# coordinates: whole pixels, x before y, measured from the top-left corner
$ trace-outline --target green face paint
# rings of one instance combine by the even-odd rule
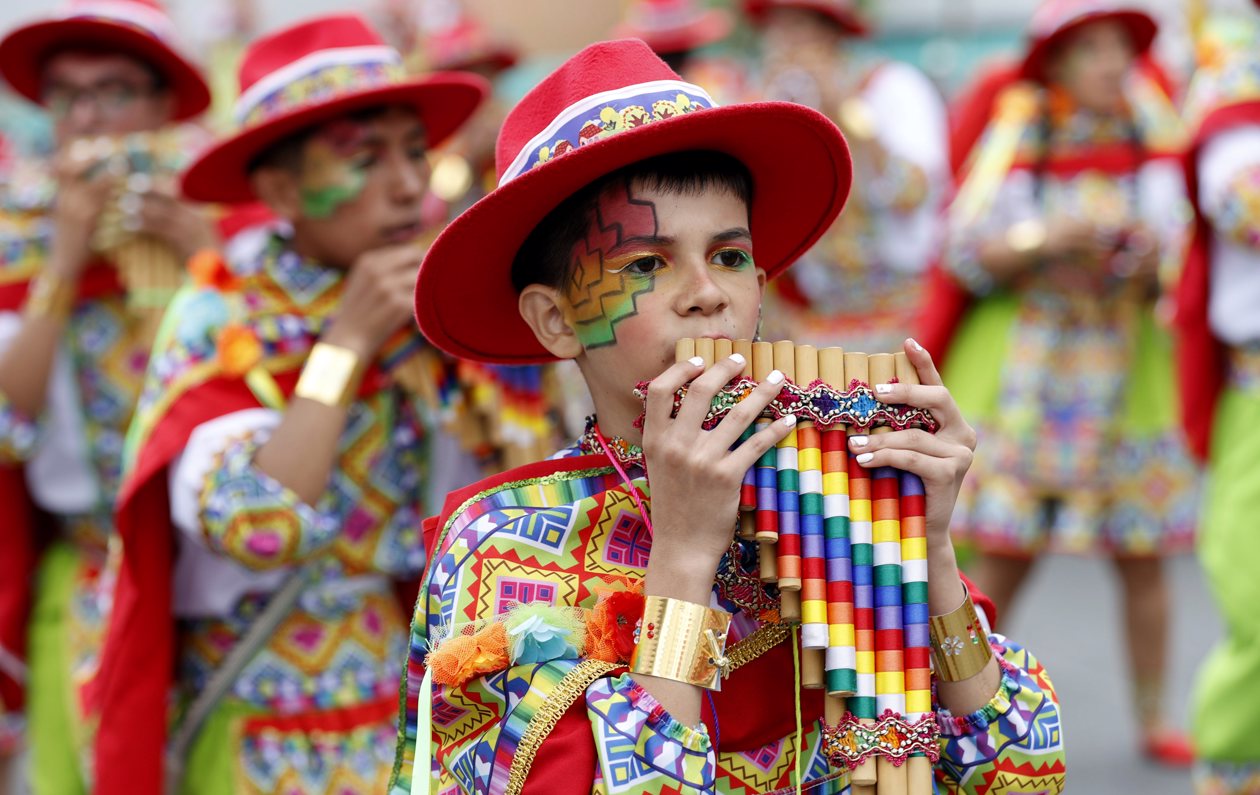
[[[304,151],[300,190],[302,214],[309,219],[325,219],[332,216],[341,206],[357,199],[364,189],[367,179],[365,160],[370,154],[365,146],[366,131],[363,124],[344,119],[326,126],[308,142]]]
[[[650,202],[634,199],[627,193],[602,196],[597,204],[595,217],[585,239],[575,246],[572,279],[565,292],[570,306],[570,318],[578,338],[585,349],[603,347],[616,343],[616,325],[637,314],[636,300],[655,289],[654,275],[634,271],[632,267],[636,262],[658,256],[650,251],[624,251],[623,242],[630,238],[652,238],[657,236],[658,225],[654,205]]]

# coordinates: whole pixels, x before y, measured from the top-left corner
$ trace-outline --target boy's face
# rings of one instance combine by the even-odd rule
[[[755,265],[746,202],[726,189],[712,186],[696,193],[671,193],[620,184],[609,187],[599,198],[584,240],[577,243],[572,254],[573,276],[559,293],[560,308],[582,351],[577,358],[598,405],[600,392],[619,400],[633,400],[630,391],[638,381],[654,378],[673,362],[675,342],[682,337],[750,338],[756,335],[765,273]]]
[[[362,254],[382,247],[413,242],[422,233],[421,204],[428,180],[424,129],[413,110],[392,107],[379,115],[365,119],[345,117],[323,125],[304,143],[297,172],[284,172],[280,213],[293,221],[296,245],[305,254],[325,264],[338,267],[350,267]]]
[[[170,92],[156,87],[152,72],[141,62],[127,55],[71,51],[64,51],[48,59],[43,69],[42,99],[54,121],[54,135],[59,144],[76,138],[109,135],[119,135],[154,130],[169,122],[173,106]]]
[[[1119,22],[1107,20],[1095,22],[1082,26],[1052,55],[1048,70],[1052,81],[1067,91],[1078,104],[1091,111],[1099,113],[1113,113],[1122,109],[1125,101],[1125,83],[1136,57],[1135,49],[1129,31]]]

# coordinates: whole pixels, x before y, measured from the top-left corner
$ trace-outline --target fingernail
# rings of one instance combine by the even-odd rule
[[[914,339],[910,337],[909,341],[914,349],[917,351],[922,351],[925,349]]]
[[[859,464],[867,464],[871,462],[874,456],[873,453],[868,452],[857,455],[856,459]]]
[[[745,362],[745,358],[742,354],[738,353],[734,353],[728,358],[733,362],[742,366]]]
[[[886,383],[876,385],[875,389],[878,394],[887,394],[891,393],[892,389],[892,384]]]
[[[794,426],[797,422],[797,417],[791,414],[782,418],[782,422],[789,427]]]
[[[781,371],[776,369],[769,374],[766,379],[770,383],[776,385],[784,381],[784,375]]]
[[[868,443],[868,437],[864,435],[858,435],[850,437],[851,444],[856,447],[865,447]]]
[[[697,356],[687,360],[691,365],[696,367],[703,366],[704,361],[702,357]]]

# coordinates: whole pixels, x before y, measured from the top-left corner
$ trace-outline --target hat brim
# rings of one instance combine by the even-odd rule
[[[726,153],[744,163],[753,177],[751,225],[757,261],[772,279],[811,247],[839,215],[852,185],[852,165],[848,148],[837,127],[821,113],[793,103],[763,102],[715,108],[649,124],[582,146],[527,172],[495,190],[455,219],[434,242],[420,268],[416,291],[416,315],[422,332],[436,345],[453,355],[478,361],[509,364],[539,363],[554,360],[521,317],[510,273],[517,251],[539,222],[568,197],[599,178],[635,162],[673,152],[708,150]]]
[[[448,61],[433,64],[434,68],[443,71],[475,71],[481,69],[485,69],[495,74],[512,68],[518,63],[519,57],[518,52],[509,45],[497,45],[486,51],[470,53],[465,56]]]
[[[616,31],[616,38],[637,38],[645,42],[657,54],[674,54],[702,48],[725,39],[731,32],[733,25],[730,15],[721,9],[709,9],[684,25],[669,30],[653,30],[628,24],[619,25]]]
[[[42,105],[42,69],[47,59],[55,52],[80,46],[94,50],[111,50],[140,59],[153,66],[164,77],[175,103],[172,120],[180,121],[195,117],[205,111],[211,103],[210,90],[199,70],[163,41],[144,31],[106,20],[72,18],[37,22],[15,29],[0,42],[0,73],[16,92],[33,102]]]
[[[1102,11],[1085,15],[1055,31],[1052,35],[1031,43],[1020,70],[1021,79],[1045,83],[1047,62],[1052,49],[1067,36],[1087,25],[1106,20],[1120,22],[1129,30],[1138,56],[1150,50],[1158,31],[1158,25],[1152,17],[1140,11],[1132,10]]]
[[[795,8],[814,11],[826,17],[847,33],[854,36],[865,37],[870,35],[870,26],[855,13],[846,13],[829,4],[807,0],[747,0],[745,7],[746,13],[755,24],[761,25],[772,8]]]
[[[208,149],[185,171],[182,181],[183,194],[189,199],[208,202],[235,203],[256,200],[249,178],[248,171],[253,160],[270,146],[304,129],[355,111],[376,106],[402,105],[414,108],[424,124],[427,147],[436,147],[472,115],[489,90],[483,79],[471,74],[439,73],[424,78],[343,94],[331,100],[298,108],[242,130]]]

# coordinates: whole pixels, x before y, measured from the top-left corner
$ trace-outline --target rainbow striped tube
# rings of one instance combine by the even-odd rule
[[[906,719],[917,720],[932,711],[929,629],[927,546],[924,485],[918,476],[900,471],[901,541],[901,557],[905,659]]]
[[[826,655],[826,689],[830,695],[852,696],[857,693],[857,681],[854,612],[853,566],[850,537],[850,519],[847,435],[842,427],[822,431],[821,438],[824,499],[824,528],[826,563],[827,613],[829,634]]]
[[[881,714],[888,710],[901,715],[905,715],[906,693],[905,682],[903,597],[902,590],[900,512],[898,470],[886,467],[873,470],[871,481],[873,528],[873,569],[875,620],[875,654],[877,710]]]
[[[870,471],[857,464],[855,455],[848,455],[849,472],[850,520],[854,607],[856,677],[857,681],[856,696],[848,699],[849,709],[858,720],[873,720],[876,716],[875,613],[873,579],[873,563],[874,559]]]
[[[824,522],[824,490],[822,466],[821,433],[812,421],[801,421],[797,427],[798,448],[801,551],[802,646],[806,649],[824,650],[828,645],[826,556]],[[818,352],[811,345],[796,346],[796,376],[799,384],[814,384],[818,379]],[[825,686],[824,669],[824,654],[817,657],[819,678],[810,684],[819,687]]]
[[[778,584],[781,592],[801,591],[800,473],[799,466],[799,432],[794,428],[776,445],[779,526],[778,553]],[[773,347],[775,368],[783,372],[787,379],[794,381],[796,368],[795,345],[790,342],[776,342]],[[781,614],[790,621],[801,618],[796,594],[782,599]]]

